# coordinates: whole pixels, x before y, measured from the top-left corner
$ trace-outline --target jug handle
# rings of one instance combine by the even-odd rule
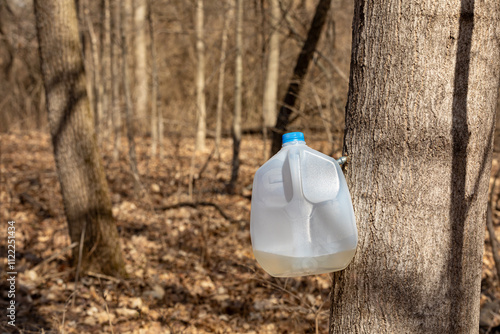
[[[292,188],[293,195],[291,200],[288,205],[296,206],[297,208],[306,206],[311,205],[305,201],[304,196],[302,190],[301,173],[300,166],[300,150],[296,148],[291,148],[288,152],[288,156],[290,169]],[[302,242],[304,234],[309,244],[312,240],[311,233],[310,219],[306,219],[300,229],[295,231],[294,236],[294,244],[299,246]]]
[[[302,187],[300,175],[300,151],[295,148],[291,148],[288,153],[289,164],[292,184],[292,190],[293,194],[292,197],[292,201],[296,200],[302,197]]]

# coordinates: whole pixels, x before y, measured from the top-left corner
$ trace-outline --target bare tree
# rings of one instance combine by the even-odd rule
[[[346,170],[359,230],[359,245],[353,263],[344,271],[335,274],[332,295],[330,333],[478,333],[479,315],[483,245],[494,132],[495,111],[500,73],[500,52],[498,22],[500,15],[500,2],[493,0],[410,2],[403,4],[395,0],[372,1],[356,0],[355,7],[349,91],[346,113],[345,153],[351,158]]]
[[[263,95],[263,127],[264,149],[264,160],[268,159],[266,144],[269,128],[274,126],[276,121],[277,99],[278,88],[279,70],[280,46],[280,40],[279,25],[281,12],[279,4],[279,0],[270,0],[269,2],[271,9],[269,24],[270,25],[269,52],[267,62],[267,70],[265,74],[264,90]]]
[[[195,21],[196,39],[197,68],[196,73],[196,105],[198,125],[197,124],[196,143],[196,150],[205,150],[206,126],[206,113],[205,90],[205,62],[204,29],[204,11],[203,0],[196,0],[196,17]]]
[[[134,45],[135,57],[135,83],[134,87],[135,107],[136,112],[134,117],[135,131],[140,134],[144,134],[146,130],[148,101],[148,80],[147,57],[147,36],[146,32],[147,6],[147,0],[134,0],[135,9],[134,14],[135,41]]]
[[[228,186],[228,193],[234,193],[238,177],[240,162],[239,156],[241,139],[242,135],[241,124],[242,94],[242,76],[243,68],[242,61],[243,45],[242,41],[243,19],[243,0],[236,0],[236,42],[235,46],[236,50],[235,67],[235,83],[234,112],[232,132],[233,138],[233,149],[232,170],[230,182]]]
[[[129,147],[129,162],[134,182],[134,192],[136,196],[140,193],[142,186],[141,186],[137,163],[134,135],[135,128],[132,123],[132,115],[134,109],[131,96],[129,83],[128,64],[127,57],[128,59],[128,54],[129,44],[127,36],[131,34],[128,28],[129,24],[129,19],[132,5],[131,0],[123,0],[121,8],[121,22],[120,27],[122,59],[122,76],[125,99],[125,115],[127,132],[127,136]]]
[[[111,74],[112,90],[111,94],[112,100],[112,119],[114,135],[113,156],[114,161],[118,161],[121,142],[121,129],[122,125],[120,89],[119,67],[121,59],[120,58],[120,2],[117,0],[112,0],[110,4],[112,17],[111,18]]]
[[[91,90],[93,94],[93,107],[95,122],[95,126],[98,146],[100,146],[101,138],[101,130],[102,126],[101,122],[102,118],[102,96],[103,90],[102,86],[100,58],[98,37],[95,32],[88,7],[88,2],[86,0],[82,1],[84,12],[82,16],[85,22],[81,22],[86,24],[91,48],[91,68],[89,69],[92,73]]]
[[[71,240],[77,242],[84,241],[82,247],[75,248],[73,254],[75,261],[80,257],[82,270],[88,269],[112,275],[124,275],[125,271],[118,234],[111,211],[111,204],[106,181],[95,139],[94,122],[85,86],[86,80],[79,36],[75,2],[70,0],[61,1],[55,0],[36,0],[35,11],[42,72],[46,95],[49,123],[56,163]]]
[[[295,104],[301,89],[302,83],[306,75],[312,58],[317,45],[331,5],[331,0],[320,0],[317,6],[308,34],[307,38],[298,57],[282,106],[279,111],[272,140],[271,155],[273,155],[279,151],[281,147],[281,137],[287,126]]]
[[[224,82],[225,76],[226,54],[229,24],[232,13],[232,9],[225,9],[224,12],[223,27],[221,41],[220,65],[219,72],[218,92],[217,97],[216,120],[215,143],[215,157],[218,158],[220,157],[220,145],[222,129],[222,123],[221,125],[223,107],[224,101]]]
[[[154,37],[155,27],[154,14],[152,10],[152,0],[148,0],[148,13],[147,19],[149,24],[150,42],[151,68],[151,81],[152,85],[151,92],[151,133],[152,140],[151,155],[155,157],[158,147],[158,155],[160,159],[163,157],[163,148],[162,144],[163,138],[163,116],[161,110],[158,105],[159,103],[158,90],[158,71],[157,66],[155,36]]]
[[[100,129],[103,134],[99,137],[99,141],[103,138],[110,138],[111,121],[112,113],[111,108],[112,104],[110,99],[111,91],[111,73],[110,69],[111,61],[111,29],[110,6],[110,0],[101,0],[101,18],[102,26],[100,34],[101,45],[100,52],[100,69],[102,82],[99,86],[99,96],[101,96],[102,102],[102,119],[99,121],[101,125]]]

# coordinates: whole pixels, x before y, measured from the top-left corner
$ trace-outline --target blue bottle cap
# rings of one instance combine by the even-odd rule
[[[305,141],[304,138],[304,134],[301,132],[293,132],[289,133],[283,134],[282,139],[282,144],[284,144],[293,141]]]

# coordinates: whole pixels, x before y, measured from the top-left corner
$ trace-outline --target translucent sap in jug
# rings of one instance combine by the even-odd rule
[[[344,269],[352,259],[357,245],[357,232],[351,200],[344,176],[336,160],[306,146],[302,133],[288,133],[283,136],[283,148],[255,173],[253,186],[250,229],[254,255],[261,266],[272,276],[287,277],[326,273]]]

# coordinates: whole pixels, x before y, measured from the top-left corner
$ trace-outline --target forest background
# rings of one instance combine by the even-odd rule
[[[128,10],[120,26],[111,24],[117,1],[77,1],[78,17],[87,78],[87,91],[97,120],[95,125],[129,278],[122,279],[91,272],[79,277],[71,266],[71,250],[74,246],[69,238],[48,128],[46,104],[39,57],[33,4],[27,0],[5,0],[0,3],[0,218],[4,227],[9,219],[16,221],[16,232],[19,307],[16,331],[80,333],[108,332],[131,333],[189,332],[304,333],[325,332],[327,328],[331,277],[327,275],[289,279],[270,278],[256,263],[252,255],[248,230],[252,176],[269,155],[272,126],[264,120],[276,118],[316,10],[316,2],[291,0],[279,2],[279,16],[275,17],[268,1],[244,1],[242,40],[242,87],[240,172],[233,189],[229,187],[232,173],[235,96],[236,17],[233,1],[204,1],[203,6],[203,25],[197,26],[201,1],[143,0],[126,1]],[[336,157],[341,154],[349,71],[353,6],[351,1],[334,0],[288,126],[289,131],[303,131],[311,147]],[[498,276],[491,246],[494,239],[487,232],[483,269],[481,326],[485,333],[500,325]],[[274,113],[267,117],[263,109],[271,34],[279,35],[279,69]],[[491,231],[498,231],[499,149],[496,140],[491,179]],[[130,168],[130,140],[125,134],[133,132],[141,192]],[[131,128],[126,128],[125,82],[130,86],[132,99]],[[205,144],[200,144],[200,91],[206,108]],[[217,109],[221,111],[221,139],[219,153],[216,149]],[[124,60],[129,71],[129,80],[124,80],[122,70],[112,71],[112,63],[118,65]],[[6,255],[7,228],[0,230],[0,251]],[[121,26],[127,37],[127,46],[123,53],[119,30]],[[204,54],[202,84],[200,89],[200,53]],[[2,294],[8,291],[7,280],[1,279]],[[224,87],[220,85],[221,67],[224,71]],[[5,309],[8,299],[4,295],[0,305]],[[2,322],[2,331],[14,331]],[[225,33],[227,46],[222,47]]]

